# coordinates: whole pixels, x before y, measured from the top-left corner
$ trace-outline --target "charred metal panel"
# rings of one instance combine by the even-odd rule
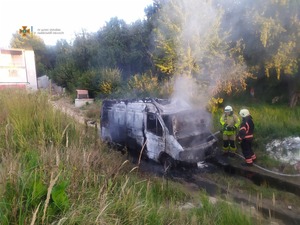
[[[121,144],[125,144],[126,138],[126,105],[123,103],[118,103],[120,104],[115,104],[109,114],[109,119],[110,121],[114,121],[112,124],[111,122],[109,128],[111,131],[111,136],[113,141],[114,139],[117,143]]]
[[[146,131],[145,133],[147,141],[146,147],[147,145],[147,151],[148,157],[157,161],[159,160],[159,156],[162,151],[164,152],[165,150],[165,142],[166,144],[165,135],[166,137],[165,132],[166,132],[162,123],[162,120],[160,120],[160,116],[159,118],[156,113],[147,113],[146,126]]]
[[[181,161],[180,156],[180,152],[184,151],[184,149],[183,148],[175,138],[173,135],[169,135],[169,133],[166,137],[166,153],[176,160],[177,160]]]
[[[126,143],[128,147],[132,148],[136,148],[139,150],[141,149],[143,145],[145,140],[144,133],[144,111],[146,106],[143,104],[128,103],[127,108],[127,116],[126,120],[127,132],[127,139]]]
[[[161,152],[164,151],[165,147],[165,141],[163,136],[158,136],[151,132],[146,131],[145,133],[147,140],[146,144],[147,150],[147,156],[151,159],[156,160],[154,161],[159,161],[159,157]]]

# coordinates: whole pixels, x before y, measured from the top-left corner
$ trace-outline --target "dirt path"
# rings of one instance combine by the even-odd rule
[[[73,118],[80,123],[83,124],[93,127],[97,124],[98,129],[100,126],[99,122],[97,122],[93,119],[88,118],[85,113],[86,111],[81,108],[77,108],[73,102],[71,98],[67,97],[55,97],[54,99],[50,101],[53,106],[57,109],[64,113],[68,114],[69,116]]]

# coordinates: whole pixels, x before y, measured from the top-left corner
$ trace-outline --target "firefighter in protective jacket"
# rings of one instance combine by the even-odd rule
[[[237,138],[241,145],[243,156],[244,154],[245,159],[245,163],[242,163],[242,166],[252,166],[254,161],[256,160],[256,156],[253,151],[252,149],[252,145],[254,128],[254,123],[251,115],[250,114],[249,110],[245,109],[241,109],[239,113],[242,118],[242,120],[239,131],[237,137]]]
[[[221,126],[222,124],[223,142],[223,152],[226,157],[228,155],[233,156],[237,149],[236,144],[236,131],[239,127],[240,125],[240,121],[239,117],[235,114],[234,115],[233,108],[230,106],[226,106],[224,110],[224,114],[221,116],[220,121]]]

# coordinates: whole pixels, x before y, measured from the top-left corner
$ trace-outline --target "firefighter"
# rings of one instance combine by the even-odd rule
[[[238,140],[241,145],[242,151],[243,154],[245,158],[245,162],[244,162],[240,165],[244,166],[252,166],[254,161],[256,160],[256,156],[253,151],[252,149],[252,145],[254,128],[254,123],[251,115],[248,109],[241,109],[239,113],[239,114],[242,118],[242,120],[239,131],[237,137]]]
[[[236,132],[240,125],[240,121],[239,117],[235,114],[234,115],[233,109],[231,106],[227,106],[224,108],[224,112],[220,119],[220,124],[222,125],[222,129],[221,131],[223,134],[223,154],[224,156],[228,156],[228,155],[233,157],[237,149],[236,144]]]

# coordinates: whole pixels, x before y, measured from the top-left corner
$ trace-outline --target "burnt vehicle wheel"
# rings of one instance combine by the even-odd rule
[[[167,171],[175,167],[176,167],[176,162],[171,156],[166,153],[162,153],[160,156],[159,160],[160,162],[164,167],[165,171]]]
[[[217,152],[219,151],[218,147],[211,147],[207,149],[206,148],[205,154],[206,160],[215,158],[217,156]]]
[[[119,151],[123,153],[124,152],[126,152],[126,147],[123,146],[119,144],[113,142],[110,137],[106,137],[103,141],[103,143],[104,143],[110,148],[108,149],[113,149],[117,151]]]
[[[106,137],[103,139],[103,143],[107,145],[108,147],[112,148],[113,146],[113,142],[112,142],[110,137]]]

